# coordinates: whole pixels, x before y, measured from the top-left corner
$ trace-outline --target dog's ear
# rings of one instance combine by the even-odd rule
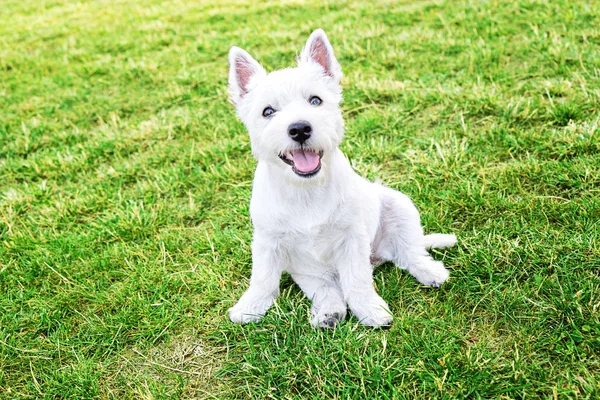
[[[340,65],[334,55],[333,49],[325,33],[322,29],[316,29],[310,36],[305,46],[300,55],[299,63],[315,62],[323,68],[326,75],[334,79],[338,84],[342,77],[342,73]]]
[[[233,46],[229,53],[229,87],[230,101],[235,105],[250,91],[248,86],[252,78],[258,75],[262,76],[266,75],[266,72],[260,64],[245,51],[240,48]]]

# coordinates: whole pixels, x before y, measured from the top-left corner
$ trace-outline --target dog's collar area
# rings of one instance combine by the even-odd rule
[[[294,173],[299,176],[307,178],[316,175],[320,171],[321,167],[321,160],[323,155],[323,151],[318,151],[318,163],[314,169],[307,171],[298,169],[296,166],[291,152],[284,154],[279,154],[279,158],[285,163],[291,166]],[[311,151],[310,149],[306,151]]]

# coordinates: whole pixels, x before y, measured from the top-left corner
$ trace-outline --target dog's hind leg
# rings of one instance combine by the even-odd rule
[[[434,260],[425,249],[448,247],[456,244],[456,237],[452,235],[435,234],[431,235],[424,235],[418,211],[410,199],[404,194],[385,188],[381,198],[382,208],[377,247],[373,250],[376,257],[387,261],[391,261],[401,268],[405,269],[421,283],[428,286],[438,287],[449,278],[449,273],[442,262]]]
[[[311,324],[316,328],[334,328],[340,320],[345,319],[347,308],[341,289],[334,279],[330,279],[318,277],[311,275],[292,273],[293,280],[297,283],[308,298],[312,300],[311,315]]]

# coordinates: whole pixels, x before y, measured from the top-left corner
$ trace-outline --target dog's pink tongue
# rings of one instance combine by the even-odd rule
[[[317,152],[306,150],[300,150],[300,149],[292,152],[295,169],[302,172],[309,172],[314,170],[318,167],[319,163],[319,156]]]

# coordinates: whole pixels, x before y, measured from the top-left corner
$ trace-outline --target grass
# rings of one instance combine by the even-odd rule
[[[307,2],[109,1],[7,1],[0,11],[0,398],[505,398],[598,398],[600,394],[600,75],[600,1],[498,1]],[[426,230],[458,234],[459,246],[434,254],[451,269],[451,280],[438,290],[424,288],[404,272],[387,265],[376,271],[376,286],[396,317],[390,330],[372,330],[351,318],[334,331],[316,331],[309,326],[309,303],[288,277],[283,280],[281,297],[262,323],[240,327],[227,321],[226,311],[248,287],[251,229],[247,211],[254,165],[245,131],[226,99],[227,51],[234,44],[246,49],[270,69],[290,66],[312,29],[325,28],[344,70],[346,138],[342,147],[357,171],[371,179],[377,178],[412,197],[420,210]]]

